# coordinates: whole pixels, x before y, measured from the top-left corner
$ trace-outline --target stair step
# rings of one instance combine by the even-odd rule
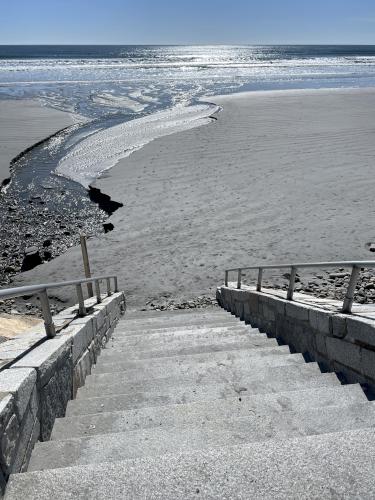
[[[141,348],[137,349],[133,347],[130,349],[120,343],[114,343],[107,346],[106,350],[107,352],[111,350],[115,353],[123,353],[127,359],[139,359],[160,358],[178,356],[193,354],[219,352],[241,350],[246,347],[251,348],[256,344],[251,339],[245,338],[243,339],[236,337],[226,339],[210,340],[194,343],[171,346],[151,348]],[[258,340],[256,345],[259,346],[259,342]],[[263,345],[267,345],[266,341]]]
[[[211,326],[222,326],[239,325],[244,324],[238,318],[228,317],[217,318],[198,318],[164,319],[143,321],[141,322],[136,320],[132,321],[123,320],[118,323],[119,330],[131,333],[130,334],[146,330],[150,332],[155,329],[162,329],[175,327],[194,326],[200,326],[204,328]]]
[[[97,499],[104,498],[111,500],[122,498],[148,498],[168,500],[181,500],[200,497],[205,499],[224,498],[232,499],[259,498],[266,500],[298,498],[373,498],[375,494],[374,469],[375,432],[372,428],[363,430],[302,437],[283,441],[271,441],[218,449],[216,448],[189,453],[181,453],[160,457],[43,471],[13,475],[8,485],[6,500],[49,500],[53,498]]]
[[[225,335],[212,335],[208,334],[201,336],[190,335],[188,338],[178,336],[155,338],[137,338],[136,341],[128,342],[118,337],[117,335],[110,339],[106,347],[107,349],[112,348],[115,350],[130,351],[133,353],[140,351],[156,351],[189,348],[193,349],[202,345],[210,345],[217,346],[229,344],[244,345],[253,345],[252,340],[268,340],[268,338],[257,335],[253,336],[245,332],[242,334],[235,332]]]
[[[56,419],[52,433],[51,440],[57,440],[101,434],[125,432],[135,429],[171,426],[179,427],[189,424],[231,419],[251,415],[255,416],[272,415],[283,418],[282,413],[286,411],[299,411],[311,408],[321,408],[333,406],[344,406],[365,403],[367,399],[360,386],[356,385],[321,387],[305,390],[247,396],[243,392],[240,402],[238,397],[220,400],[179,405],[173,405],[138,409],[121,412],[105,413],[89,415],[81,415]]]
[[[140,312],[137,314],[134,312],[127,312],[122,320],[135,320],[139,321],[153,319],[160,319],[165,318],[169,319],[186,317],[187,318],[201,317],[204,318],[215,316],[218,316],[228,318],[234,316],[219,307],[216,308],[203,308],[179,310],[162,311],[158,311]]]
[[[151,328],[155,325],[163,324],[167,327],[171,326],[196,324],[197,325],[202,325],[209,324],[210,322],[226,324],[240,324],[241,320],[237,317],[233,315],[224,314],[218,315],[219,314],[211,315],[188,315],[172,316],[168,315],[150,318],[138,319],[137,318],[131,319],[127,318],[127,316],[119,320],[119,326],[140,327],[144,327]]]
[[[176,404],[182,404],[200,401],[207,401],[232,397],[240,397],[243,393],[247,395],[289,391],[324,386],[331,387],[340,384],[335,374],[330,373],[324,374],[316,373],[316,367],[307,365],[276,367],[268,370],[267,376],[249,381],[244,386],[237,382],[230,384],[219,383],[200,385],[189,385],[166,387],[162,390],[149,392],[147,391],[127,394],[123,393],[105,396],[78,399],[69,401],[66,412],[67,416],[117,411],[121,411],[138,408]]]
[[[122,321],[125,320],[135,319],[140,321],[144,319],[154,318],[173,317],[179,317],[183,316],[190,317],[201,315],[206,316],[212,316],[231,317],[231,315],[225,310],[218,306],[211,307],[200,308],[190,309],[179,309],[158,311],[154,310],[140,311],[135,310],[131,311],[127,310],[125,316]]]
[[[131,360],[154,358],[167,358],[188,355],[220,352],[233,351],[263,347],[267,347],[278,344],[267,338],[246,338],[242,339],[237,337],[233,339],[222,340],[209,340],[205,342],[199,342],[175,347],[172,345],[171,347],[143,349],[129,349],[127,346],[120,343],[111,343],[101,352],[100,360],[118,358],[122,357]]]
[[[241,336],[247,335],[251,337],[256,336],[256,338],[267,338],[267,335],[260,333],[258,329],[251,328],[245,325],[234,325],[230,326],[223,326],[207,328],[201,328],[193,327],[189,328],[183,327],[174,327],[166,329],[147,331],[140,331],[133,335],[127,335],[124,331],[117,329],[115,330],[113,338],[120,342],[125,343],[128,345],[137,345],[140,341],[147,342],[152,342],[164,340],[167,341],[175,340],[192,341],[202,338],[222,338],[236,335]]]
[[[290,354],[290,349],[286,346],[273,346],[269,347],[265,347],[213,353],[196,354],[166,358],[155,358],[148,360],[135,360],[127,361],[125,356],[120,355],[109,358],[105,358],[92,368],[92,377],[98,374],[107,373],[122,372],[126,371],[130,374],[138,374],[138,379],[142,378],[141,375],[151,371],[159,376],[165,372],[168,366],[169,373],[179,373],[189,366],[205,363],[213,366],[217,365],[224,366],[229,363],[234,363],[238,360],[248,360],[251,364],[251,360],[256,357],[263,357],[271,355],[281,356]]]
[[[173,427],[134,430],[123,433],[101,435],[50,442],[36,443],[28,470],[32,471],[79,465],[96,464],[149,456],[156,456],[190,450],[206,449],[248,443],[328,433],[363,428],[375,427],[375,405],[367,402],[359,405],[319,408],[296,412],[284,412],[281,419],[279,415],[250,416],[234,419],[211,422],[201,422],[177,428]]]
[[[175,373],[165,369],[159,370],[136,371],[136,373],[122,372],[98,375],[87,377],[85,386],[81,387],[77,394],[77,399],[122,393],[159,391],[167,387],[190,385],[198,385],[211,384],[215,382],[224,383],[233,383],[237,382],[243,385],[248,381],[256,379],[267,374],[271,368],[277,367],[301,365],[306,366],[303,356],[299,354],[290,354],[282,356],[269,356],[258,358],[245,359],[233,364],[223,365],[203,364],[186,370],[179,366]],[[317,364],[315,373],[319,373]]]

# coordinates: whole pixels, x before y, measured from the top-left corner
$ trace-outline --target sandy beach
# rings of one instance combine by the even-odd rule
[[[125,290],[129,305],[139,307],[152,300],[184,299],[202,294],[212,295],[222,281],[225,268],[271,262],[347,259],[364,259],[372,257],[365,244],[375,241],[374,168],[375,146],[375,89],[359,90],[257,92],[210,99],[224,108],[211,124],[155,140],[119,163],[96,182],[96,186],[125,206],[109,218],[116,228],[111,233],[90,239],[88,245],[94,274],[118,273],[120,287]],[[79,247],[74,247],[59,257],[20,276],[16,284],[55,281],[76,277],[83,274]],[[69,291],[58,293],[59,297],[66,298]]]
[[[23,100],[0,100],[0,185],[5,178],[9,177],[9,168],[11,160],[23,151],[33,145],[65,127],[72,125],[76,120],[71,114],[50,108],[44,107],[36,100],[28,99]]]

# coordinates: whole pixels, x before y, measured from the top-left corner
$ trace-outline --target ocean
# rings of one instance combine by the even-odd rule
[[[130,153],[161,134],[170,133],[204,123],[215,110],[208,102],[211,96],[242,91],[356,87],[375,87],[375,46],[137,46],[65,46],[0,46],[0,98],[39,98],[45,105],[81,115],[88,122],[64,137],[59,149],[54,142],[54,157],[49,159],[52,171],[79,182],[86,187],[104,170],[116,163],[118,159]],[[133,118],[143,118],[140,123],[129,125]],[[101,145],[100,150],[92,148],[95,143]],[[197,103],[205,95],[206,103]],[[124,141],[117,140],[120,135]]]
[[[359,87],[375,86],[375,46],[0,46],[0,95],[18,97],[38,96],[50,105],[78,113],[91,118],[107,115],[115,110],[141,113],[192,101],[200,96],[228,93],[246,90],[263,90],[300,88]]]

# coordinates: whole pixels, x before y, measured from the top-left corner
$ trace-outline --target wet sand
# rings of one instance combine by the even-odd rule
[[[162,301],[169,298],[184,299],[202,294],[213,294],[216,286],[222,282],[225,268],[268,262],[351,259],[368,259],[372,257],[365,244],[375,240],[374,166],[375,154],[375,89],[363,90],[260,92],[210,99],[224,108],[214,123],[158,139],[121,161],[96,183],[100,190],[125,205],[108,220],[116,226],[113,232],[88,240],[92,271],[96,273],[118,273],[120,288],[125,289],[130,305],[141,307],[150,300]],[[56,259],[27,273],[17,280],[19,284],[62,280],[82,275],[80,248],[74,247]],[[73,293],[64,291],[59,297],[64,298]]]
[[[0,100],[0,186],[4,179],[10,176],[9,168],[11,160],[15,158],[21,152],[61,129],[70,125],[76,122],[77,118],[67,113],[49,108],[44,107],[36,100]]]

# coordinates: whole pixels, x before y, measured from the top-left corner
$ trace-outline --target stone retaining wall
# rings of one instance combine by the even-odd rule
[[[53,318],[56,325],[65,325],[55,338],[46,340],[9,368],[0,372],[0,488],[4,489],[7,478],[12,473],[26,470],[33,447],[37,440],[49,440],[55,418],[64,416],[68,401],[75,397],[78,388],[83,385],[86,377],[91,371],[91,367],[96,361],[101,349],[109,339],[120,317],[125,311],[125,296],[120,292],[104,298],[101,304],[95,304],[95,299],[90,299],[92,308],[87,316],[81,318],[77,317],[77,306],[68,309]],[[18,344],[18,348],[26,344],[20,335]],[[17,341],[12,341],[10,349],[16,350]],[[39,340],[42,334],[35,332],[35,339]],[[90,306],[89,301],[85,303]]]
[[[217,298],[221,306],[243,320],[271,336],[279,339],[290,346],[296,352],[300,352],[306,355],[311,359],[320,363],[322,369],[328,371],[334,371],[342,375],[344,380],[350,383],[362,383],[375,395],[375,320],[364,317],[342,314],[336,310],[331,310],[295,301],[292,302],[271,294],[247,289],[239,290],[234,288],[220,287],[217,293]]]

